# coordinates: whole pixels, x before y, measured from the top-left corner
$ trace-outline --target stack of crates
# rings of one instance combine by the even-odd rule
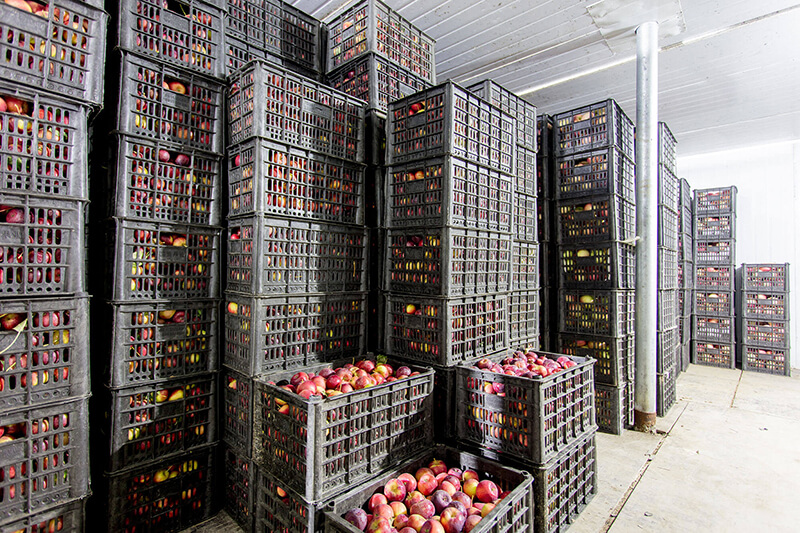
[[[693,195],[689,182],[685,179],[680,179],[679,205],[678,260],[678,287],[679,293],[678,318],[680,350],[680,372],[687,370],[691,360],[692,315],[694,292],[694,250],[693,246],[694,208]]]
[[[549,115],[539,115],[537,119],[537,139],[538,149],[536,161],[537,171],[537,195],[539,251],[540,299],[540,347],[548,352],[556,350],[557,341],[556,336],[558,311],[557,302],[558,298],[557,257],[557,232],[555,191],[556,187],[555,124],[553,117]]]
[[[89,304],[86,282],[86,219],[89,194],[89,118],[102,102],[107,19],[102,2],[50,1],[0,4],[3,30],[0,94],[0,158],[3,170],[0,179],[0,253],[3,257],[0,272],[0,531],[62,531],[76,533],[84,530],[86,498],[90,495],[89,414],[90,381]]]
[[[278,382],[283,374],[319,368],[319,364],[344,359],[352,360],[365,352],[366,303],[368,235],[364,223],[364,160],[365,102],[270,62],[257,59],[234,72],[229,78],[227,106],[229,141],[226,152],[228,205],[225,299],[223,309],[224,345],[222,375],[224,413],[221,418],[226,482],[226,508],[246,530],[279,531],[295,520],[313,522],[322,499],[333,494],[317,489],[306,491],[302,483],[293,485],[275,461],[296,452],[287,440],[261,438],[268,432],[258,421],[263,401],[259,394],[260,380]],[[311,412],[328,404],[311,403],[292,393],[288,396],[307,414],[306,424],[315,424]],[[288,508],[278,514],[274,508],[282,504],[276,489],[286,490],[299,510]],[[289,415],[269,410],[285,430]],[[307,465],[311,476],[316,467],[310,456]],[[265,452],[266,445],[274,447],[274,453]]]
[[[634,181],[634,125],[614,100],[609,100],[555,115],[557,152],[556,196],[559,285],[558,307],[559,319],[559,352],[572,355],[591,356],[597,360],[595,365],[597,421],[600,430],[617,434],[633,422],[633,406],[635,299],[634,293],[636,270],[633,240],[636,228]]]
[[[675,385],[679,367],[678,361],[680,344],[680,336],[678,319],[679,295],[678,255],[679,239],[679,205],[680,183],[676,175],[676,140],[666,124],[660,121],[658,129],[658,298],[657,325],[657,416],[664,416],[675,401],[676,397]]]
[[[106,121],[99,133],[106,135],[107,156],[97,158],[107,164],[107,179],[93,183],[95,197],[106,210],[94,214],[98,229],[94,249],[104,250],[105,273],[97,272],[98,293],[105,297],[93,301],[94,316],[104,325],[93,335],[102,352],[95,351],[95,397],[99,399],[93,414],[94,451],[107,459],[95,467],[94,483],[100,488],[90,517],[95,529],[119,531],[147,530],[178,531],[205,519],[216,513],[218,334],[220,290],[222,146],[225,134],[223,112],[224,85],[220,81],[222,10],[212,4],[194,0],[186,3],[160,2],[121,2],[115,7],[116,39],[107,64]]]
[[[694,273],[693,352],[692,363],[734,369],[736,364],[735,343],[735,313],[734,296],[735,274],[736,202],[737,190],[735,186],[694,190]]]
[[[736,284],[737,300],[737,347],[743,370],[790,376],[791,372],[790,347],[789,296],[789,264],[762,264],[744,263],[737,270]]]
[[[512,274],[509,298],[509,344],[514,347],[540,349],[540,284],[538,260],[539,256],[539,216],[537,178],[537,123],[535,106],[491,80],[485,80],[467,88],[471,91],[516,119],[517,128],[515,152],[516,167],[513,187],[512,220]]]

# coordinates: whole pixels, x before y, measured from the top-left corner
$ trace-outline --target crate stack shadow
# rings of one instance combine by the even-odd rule
[[[107,17],[101,2],[48,1],[0,4],[3,32],[0,92],[0,248],[3,257],[0,272],[0,531],[48,531],[83,532],[85,524],[85,504],[91,493],[89,464],[90,332],[89,297],[86,277],[89,186],[89,143],[91,123],[102,102]]]
[[[692,345],[692,314],[694,299],[694,238],[693,234],[694,220],[694,206],[692,190],[688,181],[681,178],[679,196],[679,222],[678,245],[678,267],[679,315],[678,319],[680,347],[679,372],[686,371],[691,361]]]
[[[636,232],[634,141],[634,125],[615,101],[608,100],[555,115],[557,160],[556,197],[559,290],[558,301],[559,351],[566,354],[588,356],[596,358],[595,373],[596,412],[599,430],[617,434],[633,423],[635,296],[634,292],[636,272],[634,238]]]
[[[736,212],[736,186],[707,189],[699,189],[694,191],[694,293],[693,344],[692,363],[727,368],[736,368],[734,286],[735,282]]]
[[[557,261],[558,244],[557,235],[557,211],[555,194],[556,186],[555,123],[551,115],[538,115],[537,120],[537,140],[538,150],[536,156],[537,178],[537,197],[539,248],[540,312],[540,348],[547,351],[557,350],[558,289],[559,283]]]
[[[736,298],[737,302],[736,329],[737,356],[743,370],[791,376],[790,341],[789,264],[766,264],[744,263],[736,271]]]

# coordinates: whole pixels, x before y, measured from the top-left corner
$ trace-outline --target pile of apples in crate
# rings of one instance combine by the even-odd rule
[[[507,356],[499,362],[493,362],[487,358],[483,358],[474,365],[479,369],[501,374],[512,375],[527,378],[546,377],[557,372],[577,366],[576,362],[566,355],[561,356],[554,360],[531,351],[524,352],[518,349],[512,356]]]
[[[330,397],[351,392],[413,376],[419,375],[419,371],[413,371],[407,366],[401,366],[395,371],[391,364],[383,362],[376,362],[365,358],[354,365],[349,363],[335,369],[329,367],[321,370],[317,373],[301,371],[294,374],[288,382],[278,382],[278,386],[288,391],[296,393],[306,399],[313,396]]]

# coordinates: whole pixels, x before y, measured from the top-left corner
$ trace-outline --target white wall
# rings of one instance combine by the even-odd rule
[[[737,208],[737,239],[736,264],[747,263],[791,263],[790,290],[791,347],[791,365],[793,369],[800,369],[800,323],[800,297],[796,288],[800,286],[800,189],[800,141],[685,157],[680,157],[680,144],[678,144],[678,176],[687,179],[693,189],[734,185],[738,187]]]

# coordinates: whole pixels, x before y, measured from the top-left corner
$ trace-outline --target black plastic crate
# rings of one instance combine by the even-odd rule
[[[225,5],[223,25],[226,41],[231,36],[243,41],[257,43],[262,47],[276,52],[280,52],[280,43],[282,16],[282,0],[227,0]]]
[[[4,413],[0,427],[3,431],[4,442],[0,445],[0,493],[4,495],[0,507],[0,524],[24,519],[31,515],[88,495],[90,490],[89,469],[89,430],[87,397],[81,397],[50,406],[27,407]],[[2,525],[3,531],[9,531],[7,525]]]
[[[662,417],[666,416],[671,407],[674,405],[677,399],[676,393],[677,367],[671,369],[662,373],[657,376],[657,385],[656,412],[657,416]]]
[[[391,292],[440,296],[459,296],[510,291],[512,251],[512,239],[508,234],[473,229],[445,228],[388,230],[387,239],[388,252],[385,264],[385,287]]]
[[[541,192],[537,184],[538,176],[538,163],[537,154],[534,150],[523,147],[518,144],[516,148],[516,161],[517,167],[515,177],[515,192],[519,194],[526,194],[534,196],[539,195]]]
[[[675,171],[668,168],[664,164],[659,164],[658,169],[658,204],[670,210],[673,214],[677,214],[679,209],[680,183],[678,179],[675,175]]]
[[[791,375],[790,350],[787,348],[770,348],[757,346],[744,345],[740,346],[743,352],[742,359],[742,368],[746,371],[752,371],[789,376]]]
[[[527,378],[502,374],[462,365],[457,368],[456,395],[456,418],[457,440],[495,453],[500,457],[523,462],[530,465],[542,464],[553,458],[587,433],[596,431],[594,420],[594,384],[593,359],[573,356],[578,365],[543,378]],[[502,386],[503,396],[485,390],[485,386]],[[536,352],[541,356],[555,360],[563,354]]]
[[[692,339],[703,341],[727,343],[733,343],[735,340],[735,333],[734,329],[735,321],[733,317],[712,317],[701,315],[696,315],[693,322]]]
[[[390,103],[387,115],[387,164],[393,166],[411,161],[451,155],[481,164],[511,176],[516,172],[515,153],[516,126],[513,117],[451,81],[449,81],[400,100]]]
[[[692,340],[692,362],[696,364],[726,368],[735,368],[736,359],[734,351],[734,345],[731,343],[711,343]]]
[[[517,120],[517,134],[516,139],[517,145],[533,152],[537,151],[537,109],[535,105],[522,98],[490,79],[487,79],[468,87],[470,91],[503,110]],[[526,194],[535,194],[535,192],[529,192]]]
[[[514,241],[512,245],[511,278],[512,276],[511,287],[514,290],[528,290],[540,288],[540,261],[539,256],[540,248],[540,244],[519,242]],[[542,276],[541,280],[548,281],[548,277]]]
[[[681,371],[687,371],[692,360],[692,352],[693,344],[688,338],[684,341],[683,341],[680,349],[681,353]]]
[[[364,0],[359,2],[348,4],[344,11],[337,13],[335,18],[328,20],[327,65],[328,72],[339,68],[366,53],[375,52],[379,54],[430,83],[435,83],[434,40],[412,24],[395,10],[379,0]]]
[[[742,315],[746,318],[757,318],[771,320],[789,320],[790,315],[789,304],[789,293],[771,293],[742,291],[741,298],[743,310]]]
[[[549,157],[551,158],[555,156],[555,134],[556,136],[555,121],[553,116],[539,113],[537,117],[537,152],[540,157]]]
[[[96,498],[102,498],[107,505],[103,511],[108,513],[107,530],[131,533],[168,533],[182,530],[210,518],[214,513],[214,495],[220,491],[215,479],[216,461],[215,447],[210,447],[172,458],[137,466],[123,472],[104,475],[103,485],[107,485],[107,492],[99,492]]]
[[[679,295],[677,290],[667,289],[669,290],[658,290],[657,303],[657,326],[659,330],[665,330],[670,329],[676,326],[678,322],[679,312]]]
[[[555,182],[555,197],[560,200],[579,197],[592,197],[610,194],[620,196],[631,203],[635,202],[634,182],[635,178],[635,164],[616,148],[606,148],[559,157],[557,160]]]
[[[560,331],[567,333],[581,333],[612,336],[622,336],[634,333],[635,319],[635,292],[631,290],[599,290],[583,289],[577,290],[561,289],[559,293],[559,311]]]
[[[733,266],[719,265],[721,266],[695,266],[694,287],[699,290],[710,291],[716,290],[721,291],[734,291],[734,279],[735,272]]]
[[[45,533],[49,532],[68,533],[83,533],[85,529],[86,513],[86,498],[74,500],[34,514],[22,517],[12,522],[2,525],[3,530],[16,533]]]
[[[327,75],[327,81],[334,88],[367,102],[369,109],[374,109],[387,114],[389,103],[406,97],[430,87],[431,83],[408,70],[393,63],[376,53],[367,53]]]
[[[512,232],[513,181],[511,176],[453,156],[442,156],[393,166],[387,170],[386,193],[387,226],[391,228],[452,226],[469,227],[505,232]]]
[[[635,288],[636,278],[636,255],[635,246],[616,241],[601,243],[559,245],[559,276],[561,286],[565,288],[582,288],[631,289]]]
[[[171,143],[123,135],[112,135],[111,140],[112,154],[110,159],[113,163],[108,176],[109,198],[106,208],[108,216],[116,216],[149,222],[162,222],[197,225],[216,225],[220,223],[221,211],[220,183],[223,177],[220,156]]]
[[[555,192],[556,186],[555,179],[557,175],[557,159],[553,156],[542,152],[538,152],[536,160],[537,192],[537,196],[541,198],[552,199],[555,197]]]
[[[721,240],[736,239],[736,215],[732,213],[730,214],[723,214],[701,215],[696,216],[694,220],[694,240],[699,241]]]
[[[251,297],[229,294],[225,300],[224,323],[225,341],[224,364],[246,375],[252,376],[275,370],[290,369],[340,357],[356,356],[364,351],[364,338],[366,323],[366,293],[331,293],[315,295],[285,295],[265,297]]]
[[[675,374],[677,361],[677,349],[680,345],[679,340],[679,332],[677,326],[670,329],[662,330],[657,331],[657,355],[656,359],[657,365],[657,374],[662,377],[671,379],[674,383],[676,376]],[[633,381],[633,375],[629,380]]]
[[[678,277],[678,255],[677,251],[660,248],[658,250],[658,289],[677,289],[680,287]]]
[[[106,278],[107,292],[112,300],[128,302],[146,300],[171,299],[218,298],[219,288],[218,256],[220,247],[220,229],[212,227],[190,226],[161,223],[147,223],[115,218],[106,228],[106,250],[108,274]]]
[[[261,42],[241,39],[232,34],[226,34],[225,36],[223,61],[224,65],[223,73],[226,78],[230,76],[250,62],[256,60],[266,60],[282,66],[283,62],[278,56],[267,52]],[[257,0],[256,4],[267,5],[263,1]],[[242,3],[237,0],[232,0],[232,3]]]
[[[419,374],[328,398],[314,396],[309,399],[275,385],[282,380],[289,380],[296,371],[285,371],[256,379],[256,393],[255,430],[260,437],[254,443],[258,464],[309,502],[321,502],[343,492],[348,488],[372,479],[378,474],[400,463],[433,441],[433,402],[434,370],[415,366],[410,369]],[[302,368],[308,372],[318,372],[324,368],[336,368],[352,362],[353,358]]]
[[[746,263],[740,266],[743,270],[743,277],[744,281],[743,286],[744,290],[758,292],[758,291],[775,292],[789,292],[789,263],[777,264],[760,264]]]
[[[287,2],[283,2],[280,55],[285,59],[295,65],[312,73],[321,72],[324,61],[322,54],[325,49],[324,45],[325,37],[323,26],[320,21],[295,7]]]
[[[118,36],[118,44],[120,48],[148,57],[154,60],[188,69],[213,77],[220,77],[224,75],[223,66],[223,10],[219,4],[209,3],[199,0],[164,1],[160,0],[140,0],[136,2],[119,1]]]
[[[248,456],[229,446],[223,446],[221,452],[225,478],[224,505],[225,510],[239,525],[245,531],[254,531],[256,512],[256,492],[258,480],[258,468],[254,461]]]
[[[367,254],[368,246],[367,229],[360,227],[280,219],[258,216],[229,218],[227,233],[228,242],[227,265],[227,291],[248,295],[291,294],[352,291],[367,291]]]
[[[598,431],[617,435],[621,435],[623,430],[631,426],[628,415],[627,405],[629,392],[627,387],[627,383],[619,386],[610,386],[597,383],[595,386],[595,398],[596,420],[598,427]]]
[[[735,265],[735,240],[700,241],[696,240],[694,244],[695,248],[694,260],[697,265]]]
[[[679,317],[678,322],[679,326],[680,338],[680,344],[686,344],[690,340],[693,333],[692,324],[692,316],[692,315]]]
[[[677,173],[677,167],[676,163],[677,155],[677,141],[675,137],[668,126],[665,122],[658,122],[658,141],[659,157],[658,159],[659,165],[663,165],[667,170],[673,174]]]
[[[705,189],[696,189],[694,192],[694,213],[697,218],[708,214],[724,214],[728,213],[732,214],[736,214],[736,198],[738,191],[736,186]]]
[[[534,504],[534,492],[533,479],[530,473],[481,456],[441,445],[434,445],[416,455],[407,457],[402,466],[389,470],[372,480],[332,500],[326,507],[325,520],[325,531],[332,533],[356,533],[360,531],[344,519],[343,515],[352,508],[362,508],[374,493],[382,491],[383,486],[390,480],[405,472],[414,473],[420,468],[428,466],[433,459],[443,460],[446,466],[476,472],[480,479],[490,479],[497,485],[499,490],[509,492],[483,520],[472,529],[472,533],[518,533],[534,531],[534,510],[538,504]]]
[[[699,315],[729,317],[735,315],[734,298],[734,293],[729,291],[723,291],[713,292],[696,290],[694,293],[694,314]]]
[[[634,377],[634,371],[635,337],[631,335],[620,337],[614,337],[580,334],[558,333],[558,352],[573,356],[590,357],[595,360],[594,371],[595,382],[599,384],[621,386]]]
[[[538,217],[537,198],[534,196],[530,196],[522,194],[514,194],[514,220],[512,228],[514,239],[518,241],[529,242],[538,242],[538,232],[537,227]]]
[[[43,195],[53,199],[88,198],[88,168],[86,150],[88,139],[88,107],[56,98],[44,93],[38,93],[5,81],[0,81],[0,96],[5,100],[16,98],[20,103],[14,102],[14,109],[20,112],[4,111],[0,113],[2,151],[0,151],[0,190],[4,193],[27,193]],[[31,15],[5,4],[0,4],[0,10],[18,12],[23,18],[32,17],[47,24],[45,19],[35,15]],[[0,63],[0,72],[6,63]],[[0,21],[0,30],[5,29]],[[59,5],[55,1],[50,5]]]
[[[780,321],[746,318],[737,318],[737,326],[739,330],[738,338],[743,344],[748,345],[775,348],[789,348],[790,342],[789,321]]]
[[[132,54],[122,53],[119,67],[119,92],[117,108],[112,110],[116,117],[115,125],[120,132],[178,145],[182,147],[199,149],[214,153],[223,152],[224,136],[223,108],[224,87],[222,83],[209,80],[195,72],[184,70],[156,60],[149,60]],[[140,0],[142,6],[149,0]]]
[[[85,295],[75,298],[8,300],[0,300],[0,314],[3,318],[3,324],[10,326],[16,322],[20,332],[0,326],[0,411],[30,407],[53,402],[62,402],[69,399],[89,394],[89,322],[88,299]]]
[[[553,202],[546,198],[539,197],[537,200],[537,241],[551,243],[556,241],[555,226],[555,220],[553,212],[554,208]]]
[[[98,1],[88,2],[65,0],[54,1],[32,4],[24,9],[8,4],[0,6],[0,30],[3,36],[0,53],[4,60],[0,66],[0,77],[7,80],[14,80],[29,86],[35,91],[42,89],[76,100],[98,105],[102,103],[108,15],[103,10],[103,2]],[[34,8],[41,11],[32,12]]]
[[[660,249],[667,249],[673,251],[677,251],[679,245],[678,241],[679,237],[678,220],[678,215],[674,212],[665,206],[659,204],[658,209],[658,245]]]
[[[85,266],[84,250],[85,212],[87,202],[80,200],[65,200],[21,194],[0,193],[0,276],[0,294],[7,297],[54,296],[82,292],[85,288],[84,270]]]
[[[220,421],[222,432],[222,438],[225,444],[234,449],[236,453],[246,458],[254,458],[254,438],[257,438],[258,432],[255,422],[254,411],[257,402],[256,393],[256,386],[253,378],[247,376],[223,366],[220,376],[220,384],[223,389],[222,394],[222,403],[224,407],[224,411]]]
[[[228,119],[229,144],[238,144],[256,136],[354,162],[363,162],[365,155],[364,137],[365,105],[362,101],[306,77],[265,61],[258,60],[249,63],[229,77]]]
[[[385,335],[387,352],[396,357],[406,358],[424,363],[449,366],[508,348],[508,298],[506,294],[496,294],[447,299],[421,296],[388,294],[386,301]]]
[[[386,119],[385,114],[374,111],[369,111],[366,113],[365,140],[366,162],[369,168],[374,168],[382,172],[385,165],[386,139]],[[378,190],[382,191],[382,188]]]
[[[510,330],[509,337],[509,341],[512,346],[526,343],[539,338],[539,334],[540,320],[539,315],[540,311],[539,290],[521,291],[516,291],[509,292],[509,324]]]
[[[635,146],[634,131],[634,124],[614,100],[608,100],[554,115],[555,123],[557,127],[556,150],[557,154],[561,156],[602,148],[617,147],[628,159],[633,159]]]
[[[621,241],[632,239],[636,233],[636,208],[634,204],[617,195],[602,194],[588,197],[565,199],[556,202],[558,214],[558,231],[557,236],[559,244],[583,244],[592,242]]]
[[[271,533],[275,532],[290,533],[324,533],[324,511],[323,502],[309,502],[288,486],[274,474],[260,467],[257,474],[255,493],[255,504],[251,510],[255,517],[252,531],[259,533]]]

